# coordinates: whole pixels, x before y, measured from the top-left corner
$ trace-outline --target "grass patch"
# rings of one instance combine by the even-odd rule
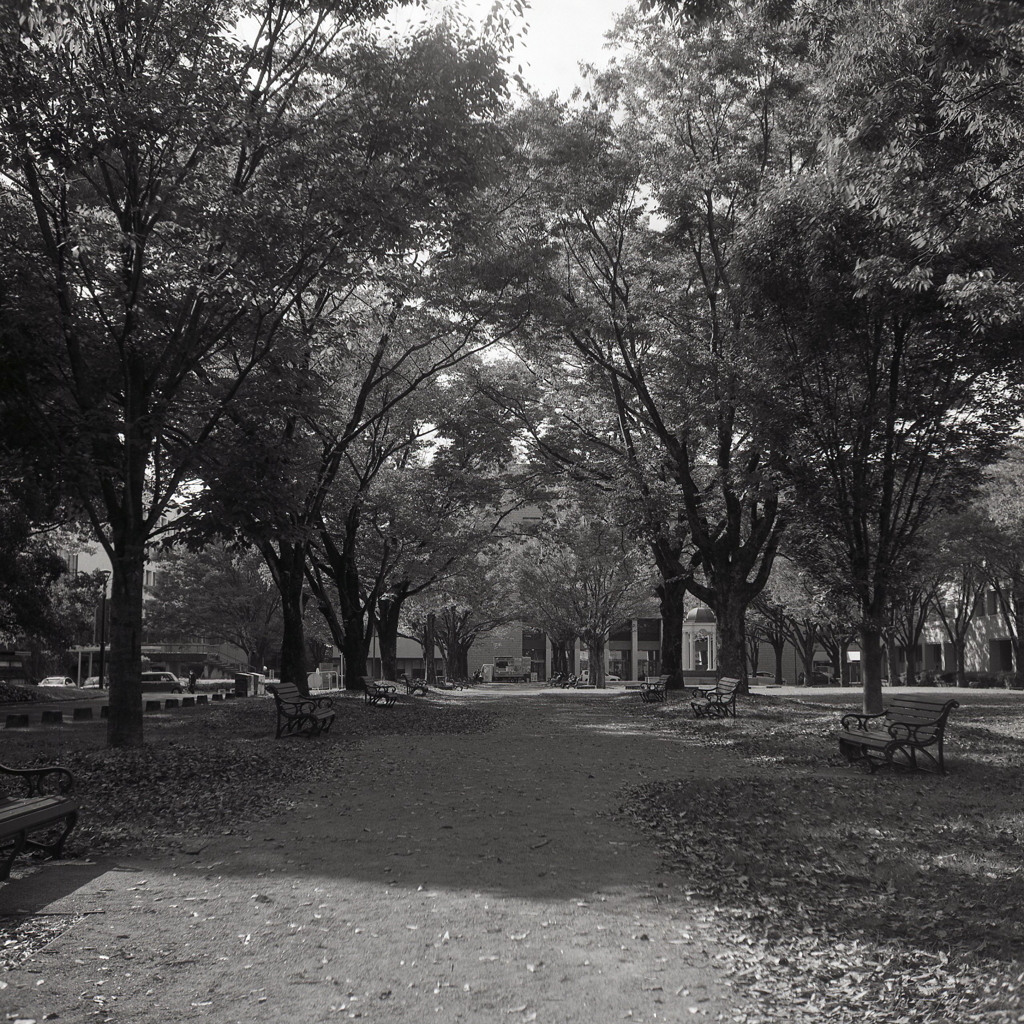
[[[727,776],[700,786],[670,780],[630,789],[622,810],[661,845],[667,867],[697,906],[702,923],[727,946],[719,965],[758,1009],[736,1015],[738,1021],[814,1020],[928,1024],[974,1021],[1017,1022],[1024,1020],[1024,875],[1021,868],[1024,845],[1024,730],[1019,697],[968,694],[947,725],[947,777],[880,772],[873,776],[847,764],[837,749],[839,709],[858,700],[854,692],[822,700],[756,696],[742,699],[737,720],[694,721],[685,706],[630,706],[631,713],[701,744],[736,755]]]

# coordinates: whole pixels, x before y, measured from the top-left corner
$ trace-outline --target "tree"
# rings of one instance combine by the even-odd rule
[[[798,54],[787,31],[740,3],[723,15],[721,22],[684,22],[676,33],[631,14],[617,28],[619,62],[595,83],[593,109],[568,111],[547,103],[530,111],[524,146],[532,158],[534,189],[543,197],[542,220],[551,229],[553,254],[544,310],[549,345],[558,344],[555,372],[573,358],[597,408],[598,444],[619,454],[619,479],[628,476],[642,510],[640,524],[662,573],[661,598],[667,636],[676,636],[686,589],[713,608],[718,622],[722,672],[745,677],[745,612],[768,579],[782,527],[774,439],[759,415],[760,389],[748,369],[747,305],[734,251],[740,231],[778,175],[792,173],[815,147],[804,134]]]
[[[774,656],[775,683],[780,685],[783,681],[783,656],[788,636],[785,606],[777,602],[770,593],[763,592],[755,600],[751,608],[752,615],[748,625],[748,633],[758,645],[763,641],[771,646]],[[751,670],[756,671],[757,664],[751,656]]]
[[[651,567],[643,549],[631,541],[621,526],[602,519],[592,511],[571,503],[554,510],[550,522],[537,536],[525,542],[517,560],[517,576],[524,621],[533,621],[546,630],[553,627],[556,633],[564,623],[587,646],[591,684],[605,688],[604,656],[607,639],[611,630],[643,609],[652,587]]]
[[[805,450],[791,461],[798,508],[810,514],[812,539],[842,590],[857,602],[867,711],[881,710],[881,636],[887,608],[918,534],[940,510],[955,511],[965,505],[982,467],[995,458],[1018,419],[1021,267],[1017,245],[1022,214],[1021,140],[1024,136],[1024,95],[1018,75],[1006,72],[1024,57],[1016,4],[960,5],[938,0],[908,0],[890,5],[822,5],[808,35],[822,89],[815,117],[827,141],[820,170],[782,189],[752,228],[744,270],[759,298],[762,341],[784,401],[783,430]]]
[[[941,290],[929,286],[919,291],[896,277],[896,266],[911,271],[919,257],[910,243],[881,228],[844,193],[844,185],[821,174],[787,188],[763,211],[746,255],[747,278],[759,291],[765,358],[762,371],[775,382],[780,397],[779,428],[789,439],[787,471],[793,484],[794,516],[801,521],[790,542],[814,574],[857,603],[867,710],[881,709],[881,641],[889,605],[906,581],[920,532],[938,513],[964,506],[983,466],[995,457],[1014,425],[1019,391],[1016,370],[1002,345],[986,345]],[[976,340],[965,346],[962,339],[973,334]]]
[[[449,372],[495,339],[493,310],[502,303],[500,270],[481,283],[494,268],[487,254],[485,187],[496,173],[500,142],[493,115],[504,97],[505,79],[494,40],[461,36],[451,24],[443,24],[416,38],[384,45],[366,39],[337,72],[349,76],[351,92],[338,97],[327,123],[352,164],[354,215],[380,227],[382,244],[356,253],[336,273],[305,292],[297,308],[304,344],[300,355],[261,367],[263,401],[233,408],[230,437],[204,464],[205,508],[216,526],[228,523],[262,551],[281,593],[284,624],[282,675],[305,687],[303,604],[305,587],[311,587],[349,666],[348,680],[360,678],[367,642],[353,543],[362,506],[361,492],[389,456],[379,444],[369,459],[359,446],[386,427],[427,383]],[[308,554],[314,539],[319,547],[319,575],[308,572]],[[325,518],[331,502],[335,526],[352,516],[351,523],[333,533]],[[334,160],[330,139],[318,153],[327,164]],[[263,493],[254,493],[252,479],[260,479]]]
[[[1010,448],[1005,458],[991,468],[986,477],[980,503],[989,525],[981,535],[987,542],[981,545],[983,561],[980,567],[985,581],[994,590],[1001,619],[1012,645],[1015,671],[1020,675],[1024,670],[1024,449],[1018,444]]]
[[[9,17],[0,31],[0,151],[3,161],[4,258],[32,271],[16,300],[34,316],[31,343],[48,373],[47,388],[26,377],[23,390],[42,437],[59,453],[69,482],[112,566],[109,744],[132,747],[142,743],[141,666],[143,568],[148,544],[163,531],[163,517],[183,482],[197,471],[199,456],[268,353],[302,338],[300,301],[328,264],[342,277],[349,254],[390,246],[395,234],[378,206],[359,193],[367,170],[364,155],[323,136],[332,114],[347,105],[334,56],[344,28],[385,8],[380,0],[351,0],[328,7],[305,0],[273,0],[252,18],[249,5],[231,0],[176,0],[156,5],[136,0],[100,0],[92,4],[26,5],[21,21]]]
[[[153,599],[147,606],[147,630],[155,640],[175,641],[185,637],[199,637],[209,642],[233,644],[245,652],[248,664],[261,672],[272,650],[279,642],[281,633],[280,596],[261,557],[251,550],[233,550],[223,543],[214,543],[194,552],[184,548],[171,548],[160,557],[152,594]]]

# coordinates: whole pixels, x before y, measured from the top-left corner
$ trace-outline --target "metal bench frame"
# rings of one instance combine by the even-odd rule
[[[305,735],[310,738],[329,731],[335,719],[335,714],[331,698],[320,696],[316,697],[303,695],[294,683],[279,682],[267,685],[267,690],[273,694],[277,713],[276,739],[286,735]]]
[[[12,768],[0,765],[0,775],[21,779],[25,793],[22,797],[0,797],[0,849],[11,847],[8,853],[0,862],[0,881],[7,879],[15,858],[26,849],[40,850],[55,858],[60,857],[66,840],[77,822],[79,803],[70,795],[74,788],[74,777],[70,771],[58,766],[24,769]],[[55,826],[61,827],[59,834],[46,840],[29,837],[45,830],[52,831]]]
[[[880,767],[886,766],[907,771],[927,770],[945,775],[944,752],[944,733],[949,714],[960,706],[957,700],[938,696],[908,694],[893,698],[886,709],[878,714],[847,713],[841,720],[842,730],[838,737],[840,750],[849,761],[862,763],[873,773]]]
[[[696,718],[717,718],[736,717],[736,696],[740,683],[740,679],[722,677],[713,688],[694,688],[690,691],[699,699],[690,703]]]

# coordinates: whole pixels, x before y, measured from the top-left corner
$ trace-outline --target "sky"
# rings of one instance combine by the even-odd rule
[[[605,33],[612,27],[615,17],[625,9],[630,0],[529,0],[530,8],[526,15],[526,32],[513,57],[512,71],[521,63],[525,81],[543,96],[555,91],[567,99],[575,86],[582,83],[578,70],[581,61],[602,66],[607,60],[607,54],[602,51]],[[482,21],[493,0],[463,0],[461,5],[467,13],[478,12]],[[429,0],[428,9],[441,8],[444,0]]]
[[[528,27],[524,45],[517,55],[523,66],[524,79],[543,95],[557,89],[565,99],[581,81],[578,71],[579,61],[604,65],[608,55],[602,51],[604,35],[612,26],[615,18],[627,5],[627,0],[531,0],[531,8],[527,15]]]

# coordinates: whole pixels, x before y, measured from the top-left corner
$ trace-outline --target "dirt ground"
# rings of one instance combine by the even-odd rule
[[[294,809],[254,827],[210,836],[175,858],[53,863],[0,887],[0,915],[27,913],[63,932],[0,982],[0,1009],[10,1021],[229,1022],[362,1020],[401,1024],[535,1021],[539,1024],[729,1020],[741,998],[719,977],[699,909],[686,895],[686,878],[661,873],[655,849],[615,815],[623,786],[649,778],[689,778],[702,787],[730,771],[722,754],[622,724],[608,695],[574,691],[504,692],[482,689],[458,697],[499,711],[499,726],[486,734],[378,738],[353,747],[338,744],[338,783],[310,788],[299,779],[253,778],[253,786],[292,788]]]

